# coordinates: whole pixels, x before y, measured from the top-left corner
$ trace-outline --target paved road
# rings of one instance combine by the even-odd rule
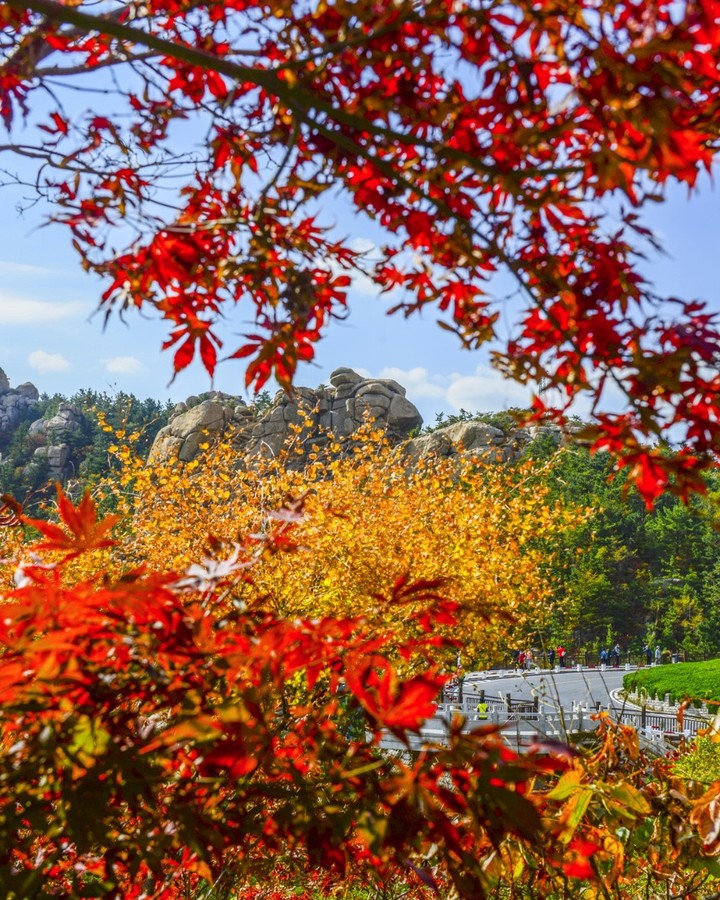
[[[610,702],[610,692],[621,687],[625,669],[608,669],[603,672],[597,669],[542,671],[537,673],[517,674],[511,672],[498,677],[498,673],[471,673],[465,679],[464,694],[469,697],[484,690],[487,697],[510,694],[512,699],[530,701],[537,695],[542,706],[553,708],[561,707],[567,709],[577,704],[590,708],[598,702],[605,708]]]

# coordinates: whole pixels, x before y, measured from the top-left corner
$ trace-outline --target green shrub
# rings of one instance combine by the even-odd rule
[[[710,706],[720,706],[720,659],[696,663],[682,663],[642,669],[626,674],[623,681],[624,689],[638,692],[645,691],[649,697],[664,698],[668,693],[672,702],[693,701],[697,706],[701,702],[706,702]]]

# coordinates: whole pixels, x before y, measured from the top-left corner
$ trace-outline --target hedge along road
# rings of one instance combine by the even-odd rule
[[[538,670],[529,672],[500,674],[484,672],[474,672],[466,675],[463,686],[464,696],[468,698],[478,695],[484,690],[488,698],[511,696],[511,700],[530,702],[537,696],[540,707],[547,710],[559,708],[570,709],[576,705],[593,709],[598,702],[606,709],[612,702],[611,693],[622,687],[622,680],[627,671],[623,668],[594,669],[574,669]]]

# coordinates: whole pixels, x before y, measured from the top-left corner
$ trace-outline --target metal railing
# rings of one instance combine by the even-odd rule
[[[594,731],[598,726],[600,703],[594,709],[578,705],[568,709],[539,706],[537,697],[530,702],[512,700],[509,695],[491,697],[483,694],[439,703],[435,715],[427,720],[420,732],[409,737],[409,747],[389,734],[382,740],[383,749],[402,751],[417,751],[429,745],[447,746],[452,717],[457,714],[464,716],[462,731],[467,732],[486,724],[501,726],[507,740],[519,747],[525,746],[544,738],[564,740]],[[680,718],[677,714],[656,712],[645,708],[631,709],[624,707],[610,706],[606,710],[614,721],[635,728],[645,743],[663,752],[683,740],[691,739],[708,726],[708,717],[700,714],[687,713]]]
[[[687,712],[681,717],[672,713],[662,713],[644,708],[638,709],[629,709],[623,708],[615,710],[614,718],[622,724],[629,725],[640,731],[648,733],[655,732],[661,734],[688,738],[695,737],[699,731],[706,729],[709,723],[708,717]]]

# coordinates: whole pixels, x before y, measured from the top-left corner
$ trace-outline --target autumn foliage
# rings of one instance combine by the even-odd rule
[[[0,3],[0,114],[10,138],[3,148],[39,165],[35,190],[53,204],[51,217],[67,229],[85,269],[103,279],[102,312],[148,311],[165,319],[175,372],[199,358],[211,375],[221,357],[247,361],[246,384],[259,388],[273,375],[286,388],[332,320],[346,316],[353,277],[363,273],[406,314],[430,307],[470,350],[489,343],[500,371],[537,390],[532,418],[564,422],[574,399],[590,398],[593,419],[576,437],[628,467],[648,504],[667,488],[685,496],[720,450],[718,317],[700,301],[660,297],[638,272],[640,254],[655,243],[640,214],[675,181],[692,188],[715,159],[720,119],[718,6],[711,0],[432,2],[188,0],[6,0]],[[717,876],[719,792],[674,777],[668,760],[651,761],[641,752],[636,734],[603,718],[591,751],[541,744],[518,755],[489,724],[463,734],[458,720],[449,723],[448,744],[402,760],[380,749],[384,732],[403,740],[430,714],[462,635],[479,651],[478,621],[499,641],[501,614],[534,615],[546,596],[536,515],[547,529],[563,528],[567,516],[524,487],[522,473],[492,475],[478,467],[410,473],[388,456],[375,471],[363,458],[319,474],[212,472],[147,471],[129,458],[114,499],[126,520],[103,517],[89,495],[75,503],[59,491],[55,520],[30,519],[7,497],[0,518],[5,530],[0,607],[0,885],[8,898],[97,896],[172,900],[225,886],[247,898],[266,873],[326,873],[335,883],[386,884],[403,877],[416,895],[548,897],[706,896]],[[365,254],[333,227],[330,198],[375,228],[377,247]],[[495,340],[505,292],[492,279],[504,271],[520,297],[508,341]],[[221,325],[236,307],[248,331],[227,348]],[[671,427],[682,445],[676,452],[657,445]],[[610,384],[625,398],[620,412],[606,404]],[[558,389],[562,400],[548,407],[541,387]]]
[[[189,464],[172,459],[146,466],[127,446],[116,451],[123,464],[118,481],[105,499],[122,512],[128,533],[123,552],[126,564],[187,568],[209,552],[207,536],[230,551],[248,534],[262,535],[280,520],[294,525],[295,554],[274,554],[255,571],[248,592],[266,594],[274,612],[285,616],[354,615],[360,612],[402,639],[407,611],[402,605],[386,604],[383,597],[401,572],[414,582],[441,579],[459,605],[450,630],[438,610],[432,617],[432,627],[462,640],[464,664],[489,664],[504,657],[512,640],[522,641],[548,623],[552,608],[553,585],[550,577],[559,536],[589,515],[588,509],[566,507],[550,500],[536,466],[501,467],[470,455],[459,461],[429,459],[412,462],[402,449],[391,449],[380,430],[370,423],[342,445],[336,438],[314,444],[309,425],[298,425],[290,442],[277,458],[259,456],[241,464],[231,435]],[[296,498],[293,506],[277,513],[289,497]]]
[[[11,136],[7,149],[41,167],[36,189],[53,203],[52,218],[67,227],[85,268],[103,277],[102,311],[153,310],[167,322],[175,372],[199,356],[210,375],[220,358],[247,360],[246,384],[261,387],[272,374],[286,387],[333,319],[346,316],[352,278],[362,272],[406,314],[428,307],[471,350],[488,342],[499,370],[536,390],[534,416],[563,420],[573,399],[589,397],[593,420],[578,438],[628,466],[649,504],[666,487],[682,494],[701,485],[698,473],[716,460],[720,442],[717,314],[699,300],[660,296],[639,272],[640,258],[657,244],[641,214],[675,182],[692,189],[712,164],[718,143],[719,72],[717,10],[713,1],[681,0],[456,3],[287,2],[236,0],[135,0],[125,3],[47,0],[8,0],[0,4],[0,113]],[[371,223],[377,246],[366,254],[331,223],[335,207]],[[507,342],[494,339],[507,289],[492,279],[501,272],[514,281],[519,300]],[[223,318],[238,306],[245,327],[243,340],[224,347]],[[671,428],[683,447],[671,454],[649,446]],[[610,406],[608,388],[620,391],[624,409]],[[562,398],[554,407],[541,389],[555,387]],[[206,134],[202,146],[188,146],[188,135]],[[98,109],[94,87],[106,98]]]
[[[14,588],[3,595],[0,669],[1,733],[0,880],[6,897],[74,896],[186,898],[221,877],[244,897],[259,896],[250,886],[271,871],[327,871],[333,882],[368,883],[404,878],[414,891],[480,898],[511,884],[521,897],[552,897],[580,889],[595,897],[612,888],[629,897],[634,883],[694,890],[707,882],[717,848],[709,822],[715,815],[714,797],[673,778],[667,763],[651,764],[640,752],[635,732],[601,721],[601,740],[589,756],[558,745],[538,745],[519,755],[503,742],[495,727],[483,723],[469,734],[451,724],[448,744],[404,762],[378,748],[385,730],[403,739],[433,713],[436,696],[447,676],[432,662],[455,644],[435,633],[434,620],[451,623],[459,610],[440,582],[397,579],[382,599],[386,609],[404,611],[402,638],[370,626],[367,616],[282,617],[274,613],[269,595],[246,587],[277,555],[295,557],[298,504],[278,508],[264,535],[249,535],[231,554],[175,574],[150,567],[104,572],[78,580],[78,564],[98,553],[105,558],[112,520],[100,518],[87,495],[77,507],[59,492],[57,524],[22,517],[22,525],[40,536],[24,545],[14,568]],[[401,661],[423,658],[423,671],[403,676]]]

